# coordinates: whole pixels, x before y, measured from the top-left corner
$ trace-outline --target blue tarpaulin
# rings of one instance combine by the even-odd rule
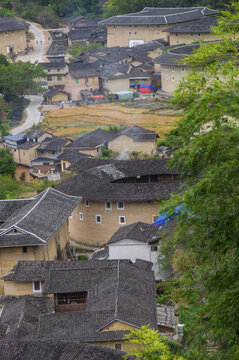
[[[184,206],[181,204],[174,209],[174,213],[170,216],[166,213],[165,212],[161,213],[157,220],[152,224],[155,224],[161,226],[167,223],[172,220],[178,215],[179,215],[180,211],[181,210],[185,210]]]

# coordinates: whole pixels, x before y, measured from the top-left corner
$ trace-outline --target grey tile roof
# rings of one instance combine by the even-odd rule
[[[100,72],[100,77],[104,79],[114,79],[129,78],[130,66],[129,64],[123,65],[119,65],[116,64],[112,65],[102,69]],[[116,74],[119,73],[119,75]]]
[[[27,204],[33,200],[35,198],[28,198],[30,199],[26,199],[8,200],[0,200],[0,222],[7,220],[7,219],[11,214]]]
[[[69,64],[69,72],[71,76],[75,79],[77,79],[87,77],[93,77],[98,76],[98,69],[99,63],[93,62],[95,63],[85,63],[87,64],[81,63],[73,62]]]
[[[137,125],[134,125],[129,128],[125,130],[124,130],[117,136],[124,135],[125,135],[133,139],[134,142],[147,141],[151,141],[156,140],[158,136],[156,132],[149,130],[143,128]]]
[[[39,150],[44,151],[55,151],[57,152],[61,150],[69,140],[65,138],[54,136],[50,138],[47,138],[38,146],[37,151]]]
[[[51,89],[47,92],[44,94],[44,98],[49,97],[51,97],[59,93],[63,93],[68,95],[69,97],[69,93],[66,92],[62,90],[53,88],[54,89]]]
[[[58,69],[63,69],[67,64],[68,63],[64,62],[58,61],[60,62],[43,62],[37,63],[47,69],[55,69],[60,68]]]
[[[158,234],[159,226],[152,224],[145,223],[141,222],[137,222],[132,224],[123,227],[117,230],[110,239],[107,244],[111,244],[124,239],[128,239],[135,240],[146,243],[150,241],[153,242],[150,240],[157,241],[158,239]]]
[[[215,17],[207,16],[209,17],[204,17],[198,21],[192,22],[190,22],[186,24],[181,24],[171,27],[167,29],[163,30],[163,32],[176,33],[209,33],[211,32],[211,28],[212,26],[216,26],[218,25],[218,21]]]
[[[108,141],[113,138],[114,134],[111,133],[101,129],[102,128],[98,128],[98,129],[84,135],[70,144],[66,146],[66,150],[68,148],[94,148],[98,146],[103,145]]]
[[[30,25],[26,22],[22,20],[16,19],[18,18],[4,17],[0,17],[0,32],[5,31],[3,32],[7,31],[20,30],[27,29],[29,26]]]
[[[208,15],[216,14],[219,13],[215,10],[212,10],[205,7],[175,8],[153,8],[145,7],[141,12],[116,16],[107,19],[99,22],[99,24],[108,25],[156,25],[164,25],[173,24],[195,20],[196,20]]]
[[[74,197],[68,196],[52,188],[49,188],[44,191],[12,213],[0,227],[0,246],[2,241],[5,248],[8,240],[9,246],[13,246],[12,240],[16,241],[16,246],[24,246],[33,240],[32,237],[36,238],[35,242],[40,241],[44,246],[65,222],[81,199],[78,197]],[[14,233],[14,236],[8,232],[14,229],[23,234],[17,238]],[[26,233],[26,237],[22,235]]]
[[[68,35],[68,38],[74,41],[75,40],[79,40],[88,39],[90,38],[92,33],[94,33],[95,29],[93,28],[84,28],[82,29],[78,29],[70,30],[67,35]]]
[[[186,64],[183,65],[178,62],[182,61],[185,57],[192,55],[194,51],[198,49],[200,46],[200,44],[190,44],[188,45],[183,45],[175,46],[169,49],[167,53],[165,53],[154,59],[154,62],[163,65],[188,66]]]
[[[49,339],[43,340],[38,339],[32,340],[27,339],[23,340],[6,341],[1,340],[0,345],[0,351],[1,355],[4,360],[75,360],[123,360],[125,353],[115,349],[107,348],[102,346],[90,345],[77,342],[71,342],[64,339],[66,341],[48,340]]]
[[[165,199],[169,198],[171,193],[174,192],[179,191],[180,185],[179,181],[170,182],[148,183],[116,183],[115,181],[125,178],[148,175],[168,175],[172,174],[176,175],[179,173],[174,169],[166,169],[167,159],[149,159],[147,160],[124,161],[122,160],[108,161],[103,165],[94,167],[60,183],[56,188],[70,195],[74,195],[81,196],[87,200],[104,201],[124,201],[128,202],[147,201],[154,201],[158,199]],[[79,171],[79,160],[75,164],[71,165],[71,169],[76,169]],[[95,159],[90,159],[93,164]]]
[[[84,158],[85,159],[92,158],[92,156],[88,154],[82,153],[77,150],[65,150],[62,154],[58,155],[57,158],[59,160],[67,161],[71,163],[73,163],[80,159]]]
[[[153,328],[157,327],[154,274],[151,270],[152,263],[138,260],[133,264],[127,260],[107,260],[95,261],[22,261],[15,268],[14,280],[25,281],[42,280],[45,276],[45,294],[87,291],[87,309],[83,311],[78,311],[62,313],[52,313],[52,311],[41,311],[31,308],[35,306],[32,302],[26,305],[30,308],[30,314],[38,316],[37,328],[32,329],[31,336],[35,338],[67,339],[90,342],[122,339],[126,331],[117,331],[101,332],[100,330],[108,324],[116,320],[128,323],[138,327],[148,324]],[[13,322],[13,331],[23,316],[26,300],[18,300],[10,302],[1,324],[10,326]],[[33,323],[30,318],[29,327]],[[29,334],[25,332],[24,336]]]

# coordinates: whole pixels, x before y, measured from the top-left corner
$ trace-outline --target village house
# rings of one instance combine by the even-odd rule
[[[44,99],[46,104],[54,104],[67,102],[70,98],[70,94],[64,91],[65,90],[60,90],[56,88],[52,88],[52,89],[48,91],[48,92],[44,94]]]
[[[125,353],[119,350],[106,348],[93,345],[84,344],[73,341],[69,341],[47,340],[36,339],[32,340],[27,339],[19,340],[16,335],[16,338],[3,341],[0,342],[0,353],[4,360],[15,360],[19,359],[19,353],[22,359],[41,360],[70,360],[69,356],[75,360],[124,360]]]
[[[40,66],[42,66],[44,71],[46,75],[46,78],[42,79],[40,83],[44,88],[51,89],[55,88],[56,89],[60,90],[64,90],[64,79],[65,77],[68,72],[68,65],[67,63],[63,61],[64,62],[47,62],[39,63]]]
[[[149,325],[152,329],[157,329],[157,316],[155,302],[156,293],[155,288],[154,274],[151,269],[152,263],[146,261],[138,260],[133,264],[127,260],[97,261],[21,261],[10,274],[3,277],[7,295],[18,296],[23,292],[32,294],[32,287],[38,286],[40,296],[36,297],[32,301],[32,296],[24,297],[7,302],[4,306],[0,320],[0,326],[6,329],[2,336],[7,338],[18,329],[18,335],[20,339],[22,334],[30,339],[70,340],[109,347],[126,351],[133,346],[125,342],[122,337],[131,330],[138,329],[144,325]],[[9,324],[9,312],[14,320]]]
[[[121,15],[119,16],[115,16],[99,22],[99,24],[107,26],[107,47],[122,46],[127,46],[131,47],[148,42],[152,40],[163,39],[169,42],[169,34],[163,31],[177,24],[186,24],[190,22],[199,20],[210,15],[214,15],[218,13],[217,11],[209,9],[205,7],[175,8],[154,8],[146,7],[141,12]]]
[[[189,44],[196,41],[213,41],[218,40],[218,37],[213,34],[212,33],[211,27],[218,25],[218,20],[214,17],[208,16],[204,17],[197,21],[184,24],[180,24],[169,28],[163,31],[169,33],[169,45],[185,44]]]
[[[49,188],[36,196],[28,199],[4,200],[0,200],[0,277],[11,269],[20,260],[52,260],[56,258],[61,259],[67,258],[65,250],[69,240],[69,224],[68,219],[74,209],[81,200],[79,197],[70,196],[53,189]],[[0,292],[3,293],[3,283],[1,280],[0,285]]]
[[[101,155],[103,147],[107,147],[107,142],[115,136],[115,134],[111,133],[100,128],[97,129],[89,133],[85,134],[78,139],[73,141],[69,144],[65,146],[66,151],[67,150],[78,150],[79,152],[94,156],[96,156]]]
[[[56,158],[61,161],[61,172],[69,171],[67,169],[73,164],[78,161],[78,160],[83,158],[89,160],[87,159],[92,158],[92,156],[85,153],[80,152],[77,150],[66,150]]]
[[[70,221],[70,235],[72,239],[85,244],[99,247],[106,244],[108,240],[119,228],[132,223],[140,221],[150,223],[156,221],[158,208],[157,200],[165,200],[169,198],[171,193],[179,190],[180,184],[178,178],[179,173],[175,170],[166,168],[166,159],[151,159],[147,160],[134,160],[130,161],[116,160],[109,161],[104,165],[98,166],[82,172],[78,175],[64,181],[56,186],[56,188],[70,195],[82,196],[83,200],[72,214]],[[78,160],[73,167],[77,167]]]
[[[64,90],[70,94],[72,100],[82,100],[81,90],[99,90],[99,75],[97,65],[96,63],[89,63],[85,64],[81,63],[73,62],[69,64],[69,71],[65,78],[65,86]]]
[[[137,125],[133,125],[133,126],[115,135],[115,137],[108,141],[108,148],[116,153],[126,153],[131,154],[129,153],[135,152],[152,156],[157,153],[157,140],[158,136],[156,132],[145,129]]]
[[[160,241],[161,237],[169,232],[171,236],[174,223],[167,223],[164,227],[146,223],[142,222],[139,222],[127,225],[117,230],[109,240],[107,244],[108,252],[108,260],[121,259],[129,259],[134,262],[138,259],[149,261],[153,263],[153,267],[152,270],[154,271],[156,280],[162,280],[164,281],[171,277],[171,272],[159,269],[158,256],[159,256],[158,249],[159,251]]]
[[[39,174],[50,172],[60,172],[61,170],[60,162],[57,157],[63,152],[63,148],[71,142],[71,140],[61,137],[53,136],[44,140],[36,149],[36,157],[31,160],[32,173]]]
[[[119,65],[115,64],[102,69],[100,72],[100,89],[101,89],[110,93],[117,91],[129,91],[130,87],[130,83],[129,79],[130,77],[131,65],[128,64],[124,65]]]
[[[13,154],[14,160],[17,164],[25,165],[31,167],[31,160],[35,158],[36,154],[36,149],[42,141],[43,141],[47,138],[51,138],[53,135],[47,132],[38,130],[31,130],[26,133],[15,135],[9,135],[4,137],[4,144],[5,148],[9,148]]]
[[[0,17],[0,53],[6,56],[9,56],[15,54],[24,53],[27,49],[28,45],[27,44],[27,33],[29,25],[25,22],[21,20],[15,18],[7,17]]]
[[[193,54],[194,51],[200,47],[200,43],[196,44],[182,45],[170,48],[167,52],[154,59],[156,71],[160,71],[161,75],[161,85],[163,91],[170,94],[174,92],[182,79],[188,75],[193,69],[187,64],[180,63],[185,58]],[[158,63],[158,68],[156,67]]]

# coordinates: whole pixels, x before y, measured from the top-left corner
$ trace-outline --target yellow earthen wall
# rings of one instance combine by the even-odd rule
[[[68,95],[64,93],[59,93],[55,95],[52,97],[52,102],[55,102],[68,101]],[[50,98],[49,101],[50,103]]]
[[[220,39],[212,33],[200,33],[200,36],[198,36],[198,33],[184,33],[176,35],[175,33],[171,33],[170,36],[170,45],[185,44],[189,44],[194,41],[212,41]]]
[[[33,283],[31,282],[23,282],[7,281],[8,280],[4,281],[4,293],[5,295],[14,296],[34,295],[38,294],[40,295],[43,293],[39,292],[33,292]],[[42,288],[42,292],[44,288],[44,282],[41,283]]]
[[[145,44],[147,41],[155,40],[161,38],[168,40],[168,33],[162,31],[170,26],[164,25],[158,25],[154,26],[150,25],[141,26],[137,25],[127,26],[118,26],[109,25],[107,28],[107,47],[120,46],[129,46],[129,40],[143,40]]]
[[[63,249],[68,241],[69,241],[68,220],[65,223],[58,231],[48,242],[46,246],[42,246],[28,247],[27,249],[27,253],[23,253],[22,247],[18,247],[0,248],[0,278],[9,271],[16,265],[19,260],[54,260],[57,255],[57,247],[59,243],[60,249]],[[4,281],[0,280],[0,295],[3,294],[3,282]]]
[[[0,32],[0,53],[6,55],[8,55],[9,51],[9,45],[11,48],[12,46],[15,53],[19,53],[24,52],[27,47],[26,31],[24,29],[22,30],[16,30],[12,31]]]
[[[171,66],[161,65],[161,78],[162,90],[166,92],[171,93],[176,90],[176,88],[179,83],[182,79],[182,78],[187,76],[187,74],[191,72],[191,68],[182,65],[178,66]],[[184,69],[184,71],[181,70]]]
[[[108,142],[108,148],[114,152],[119,153],[126,151],[130,153],[134,151],[143,153],[144,154],[152,155],[156,154],[157,148],[157,142],[155,141],[139,142],[134,142],[132,138],[129,137],[124,135],[121,135]]]
[[[124,78],[122,79],[117,79],[103,80],[103,88],[108,90],[110,92],[124,91],[128,91],[130,90],[129,83],[129,78]]]
[[[113,331],[126,330],[130,330],[130,331],[135,329],[135,327],[131,325],[118,321],[115,321],[105,327],[101,330],[102,332]]]
[[[70,74],[69,73],[65,76],[64,80],[64,84],[65,86],[64,90],[69,93],[70,93],[72,101],[73,100],[81,100],[81,90],[91,90],[89,89],[95,90],[99,90],[99,77],[97,76],[88,77],[88,85],[86,85],[85,78],[76,79],[72,78]]]
[[[89,207],[85,207],[85,202],[84,198],[73,212],[72,217],[69,221],[70,236],[74,240],[87,244],[95,246],[100,246],[106,244],[115,231],[117,231],[122,225],[119,224],[119,216],[126,216],[126,225],[139,221],[149,223],[153,223],[153,218],[157,213],[158,209],[158,205],[153,202],[146,202],[124,203],[124,210],[117,210],[117,202],[112,202],[112,210],[105,210],[105,202],[89,201]],[[101,215],[102,219],[102,224],[96,224],[96,215]],[[83,220],[79,220],[79,213],[83,212]]]

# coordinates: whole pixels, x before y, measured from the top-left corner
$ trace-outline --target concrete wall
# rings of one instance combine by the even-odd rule
[[[158,261],[158,251],[151,251],[151,245],[136,240],[128,239],[124,239],[108,245],[109,251],[109,260],[120,259],[129,259],[134,262],[136,259],[140,259],[152,262],[153,264],[153,270],[155,273],[155,279],[158,280],[160,279],[165,280],[164,273],[159,272]],[[159,246],[155,244],[155,246]]]
[[[155,141],[139,142],[134,142],[132,138],[129,137],[124,135],[121,135],[108,142],[108,148],[114,152],[119,153],[121,153],[127,151],[130,153],[134,151],[139,152],[150,155],[152,155],[156,154],[157,148],[157,143],[155,139]]]
[[[124,210],[117,210],[117,202],[112,202],[112,210],[105,210],[105,202],[89,201],[89,207],[85,207],[85,200],[84,198],[71,215],[73,216],[69,221],[70,236],[73,239],[92,246],[100,246],[106,244],[115,231],[116,231],[123,225],[119,223],[119,216],[125,216],[126,221],[125,225],[136,222],[141,221],[148,223],[153,223],[153,217],[156,216],[158,209],[158,204],[149,201],[141,202],[124,202]],[[102,220],[101,224],[96,224],[96,215],[101,215]],[[83,220],[80,220],[80,216],[79,212],[83,214]]]
[[[13,48],[13,52],[16,53],[23,53],[27,47],[27,45],[26,30],[22,29],[24,30],[16,30],[12,31],[0,32],[0,53],[7,55],[10,53],[10,47]]]
[[[176,90],[176,88],[179,83],[182,79],[182,78],[187,76],[187,74],[191,72],[191,68],[187,66],[179,65],[181,66],[174,65],[176,66],[166,65],[161,65],[161,78],[162,90],[166,92],[171,93]]]
[[[76,79],[72,78],[70,74],[66,74],[64,81],[65,89],[66,92],[70,93],[72,101],[73,100],[81,100],[81,90],[88,90],[92,89],[93,90],[99,90],[99,78],[98,76],[94,76],[86,78],[82,78]],[[88,83],[87,85],[86,79],[88,79]]]

